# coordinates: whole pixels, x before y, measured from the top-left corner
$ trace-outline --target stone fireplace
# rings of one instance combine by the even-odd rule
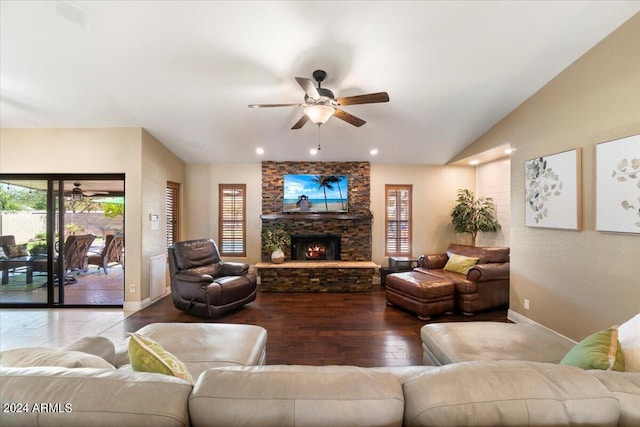
[[[291,235],[292,242],[291,245],[291,260],[307,261],[340,260],[340,254],[341,236],[337,235]]]
[[[372,261],[372,216],[370,210],[370,164],[366,162],[283,162],[263,161],[262,166],[262,229],[281,224],[292,236],[301,235],[329,235],[340,236],[336,259],[343,261]],[[348,213],[317,213],[283,212],[283,178],[285,174],[347,175],[349,180]],[[265,251],[262,255],[263,261],[270,261],[270,254]],[[286,258],[290,260],[294,257],[290,249],[285,251]]]
[[[270,263],[270,254],[263,250],[262,256],[263,262],[256,265],[260,280],[261,291],[270,292],[358,292],[371,290],[373,276],[377,267],[372,261],[372,215],[370,211],[370,162],[285,162],[263,161],[262,166],[262,230],[278,225],[283,227],[292,237],[291,248],[283,248],[287,262],[278,265]],[[348,175],[348,212],[283,212],[283,186],[285,174]]]

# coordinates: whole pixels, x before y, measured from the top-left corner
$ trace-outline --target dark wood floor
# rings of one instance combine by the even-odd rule
[[[371,293],[259,293],[255,301],[216,320],[207,320],[188,315],[174,308],[171,296],[166,297],[149,307],[136,313],[125,320],[125,329],[132,332],[147,324],[157,322],[197,322],[253,324],[266,328],[268,332],[267,349],[267,364],[344,365],[353,365],[365,367],[418,365],[423,363],[419,330],[425,323],[460,321],[507,321],[507,309],[488,311],[469,317],[458,314],[436,316],[429,322],[420,321],[411,313],[386,305],[383,288],[376,285]]]

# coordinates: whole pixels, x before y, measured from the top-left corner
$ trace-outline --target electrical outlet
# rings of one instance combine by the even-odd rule
[[[134,293],[136,288],[135,284],[130,284],[130,292],[133,293]]]
[[[530,303],[529,299],[524,299],[524,309],[529,310],[530,308]]]

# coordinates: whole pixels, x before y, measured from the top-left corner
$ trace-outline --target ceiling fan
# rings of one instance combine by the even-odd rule
[[[389,95],[385,92],[381,92],[336,98],[334,94],[331,90],[321,87],[321,83],[326,79],[326,72],[322,70],[314,70],[313,77],[317,84],[315,88],[313,81],[307,78],[297,77],[295,79],[305,92],[304,103],[272,104],[252,104],[248,106],[252,108],[293,107],[306,107],[303,116],[293,125],[291,129],[299,129],[303,126],[310,120],[319,126],[324,124],[332,115],[354,126],[359,127],[367,122],[339,108],[348,105],[376,103],[389,102]]]
[[[83,191],[80,187],[82,183],[74,182],[74,187],[71,191],[71,200],[79,200],[83,197],[90,197],[96,195],[107,195],[110,193],[107,191]]]

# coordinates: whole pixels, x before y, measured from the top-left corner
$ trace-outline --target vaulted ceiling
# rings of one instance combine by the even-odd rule
[[[640,1],[342,1],[1,1],[0,6],[0,123],[1,127],[38,128],[143,127],[187,163],[256,162],[263,160],[365,160],[389,163],[444,164],[639,10]],[[298,131],[289,129],[303,114],[302,108],[249,109],[248,103],[302,103],[304,93],[293,77],[310,77],[315,69],[324,69],[328,75],[322,85],[340,97],[382,91],[389,92],[390,103],[345,106],[344,110],[368,122],[359,129],[333,117],[319,129],[310,122]],[[315,157],[308,152],[320,142],[322,149]],[[378,149],[376,157],[369,154],[371,149]],[[255,154],[259,146],[265,154]]]

